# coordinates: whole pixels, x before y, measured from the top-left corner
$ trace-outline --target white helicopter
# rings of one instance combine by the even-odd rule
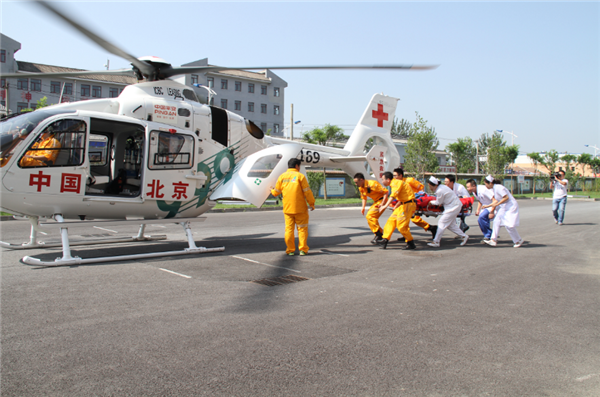
[[[63,256],[51,262],[27,256],[21,260],[26,264],[48,266],[81,264],[222,251],[224,247],[209,248],[196,246],[189,223],[204,220],[199,216],[212,208],[218,199],[242,199],[260,207],[268,197],[279,175],[285,171],[290,158],[300,158],[304,165],[340,168],[350,175],[360,172],[369,175],[368,166],[376,179],[399,164],[399,157],[391,138],[390,131],[398,99],[378,94],[374,95],[344,148],[340,149],[268,137],[252,122],[230,111],[201,103],[193,88],[168,79],[175,75],[230,69],[372,69],[380,66],[215,67],[174,67],[158,57],[136,58],[88,30],[46,2],[37,2],[110,52],[131,61],[134,70],[37,74],[44,77],[104,74],[134,74],[145,81],[125,88],[119,97],[56,105],[7,118],[0,122],[1,151],[0,156],[1,199],[0,207],[20,219],[27,219],[31,224],[30,241],[20,245],[0,241],[0,246],[12,249],[62,246]],[[79,242],[85,244],[164,239],[164,236],[145,236],[145,226],[149,223],[177,223],[183,226],[190,246],[185,250],[81,259],[71,255],[68,227],[75,225],[98,226],[140,224],[138,235],[133,238]],[[61,244],[47,244],[38,240],[38,233],[50,228],[60,228]],[[387,69],[431,69],[437,66],[418,66],[388,65]],[[7,74],[2,77],[20,77],[20,74]],[[367,141],[370,150],[365,154]]]

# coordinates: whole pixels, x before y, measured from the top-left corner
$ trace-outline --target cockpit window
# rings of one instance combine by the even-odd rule
[[[192,101],[199,102],[199,101],[194,91],[189,89],[183,89],[183,96],[187,99]]]
[[[47,126],[19,161],[20,168],[63,166],[73,166],[80,165],[84,162],[85,142],[85,137],[87,129],[87,125],[83,120],[71,119],[62,119],[54,122]]]
[[[12,117],[0,121],[0,142],[1,146],[0,161],[0,167],[4,167],[8,162],[14,153],[20,148],[21,144],[32,131],[44,120],[52,116],[60,114],[75,113],[75,110],[56,109],[49,108],[25,113]]]
[[[149,158],[149,167],[151,170],[174,169],[188,169],[192,167],[193,162],[194,140],[192,136],[167,132],[157,131],[151,131],[150,135]]]

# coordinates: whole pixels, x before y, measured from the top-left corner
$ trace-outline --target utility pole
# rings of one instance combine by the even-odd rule
[[[476,146],[476,165],[475,172],[478,176],[479,172],[479,149],[478,144],[479,146],[479,140],[475,140]]]
[[[291,113],[290,124],[290,140],[294,141],[293,140],[293,127],[294,123],[293,110],[293,104],[291,104],[291,110],[290,115]]]

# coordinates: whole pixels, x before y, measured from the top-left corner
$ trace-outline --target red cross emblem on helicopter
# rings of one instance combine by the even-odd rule
[[[377,126],[379,127],[383,127],[383,120],[387,121],[388,119],[388,113],[384,113],[383,110],[383,105],[378,103],[377,107],[377,111],[373,110],[372,113],[372,117],[376,119],[377,119]]]

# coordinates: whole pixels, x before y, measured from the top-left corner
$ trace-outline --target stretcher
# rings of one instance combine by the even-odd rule
[[[417,207],[414,216],[424,216],[428,217],[431,216],[436,217],[442,214],[444,210],[443,206],[432,205],[429,203],[437,198],[435,196],[431,196],[424,194],[417,194],[415,200]],[[459,198],[463,205],[461,211],[457,216],[462,218],[462,217],[471,215],[472,211],[472,206],[474,202],[473,196],[468,198]],[[390,210],[394,208],[397,202],[394,198],[390,206]]]
[[[416,210],[415,215],[428,217],[431,216],[436,217],[442,214],[444,210],[444,206],[431,205],[431,201],[433,201],[437,198],[434,196],[423,195],[423,196],[416,198],[417,209]],[[457,217],[469,216],[472,212],[472,208],[474,201],[473,196],[468,198],[460,198],[462,205],[461,210]]]

